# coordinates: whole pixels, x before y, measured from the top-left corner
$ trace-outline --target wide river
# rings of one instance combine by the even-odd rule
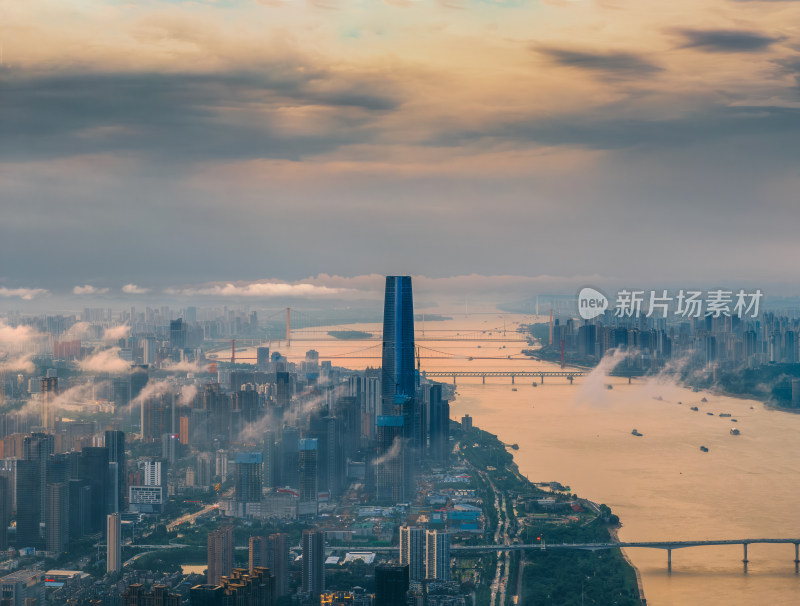
[[[459,379],[450,415],[456,419],[469,412],[477,426],[498,435],[503,442],[520,444],[514,455],[522,473],[534,481],[558,481],[591,500],[608,504],[622,518],[621,541],[689,540],[800,537],[800,415],[769,410],[761,402],[692,391],[666,381],[611,379],[596,371],[571,385],[565,378],[551,378],[534,388],[531,380],[489,379]],[[672,551],[672,573],[668,575],[666,551],[639,548],[627,549],[627,554],[640,573],[649,605],[800,604],[800,577],[795,574],[794,545],[750,545],[747,572],[743,570],[741,546],[694,547]],[[425,323],[425,337],[416,323],[423,370],[558,370],[559,366],[520,357],[523,342],[459,341],[462,337],[499,338],[505,326],[510,339],[518,322],[530,322],[533,317],[495,312],[454,315],[452,320]],[[299,360],[312,348],[338,366],[357,368],[381,365],[378,357],[335,357],[364,349],[358,356],[379,356],[380,342],[318,340],[272,345],[292,360]],[[347,329],[378,329],[376,325],[351,326]],[[742,432],[736,437],[729,433],[734,426]],[[635,427],[644,437],[630,434]]]

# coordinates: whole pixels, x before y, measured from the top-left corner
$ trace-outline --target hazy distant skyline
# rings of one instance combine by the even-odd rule
[[[411,274],[453,287],[504,285],[513,293],[571,290],[582,284],[757,286],[783,293],[798,292],[800,124],[800,3],[792,1],[682,0],[668,4],[639,0],[512,2],[394,0],[383,3],[342,0],[288,1],[29,0],[0,2],[0,298],[24,304],[26,295],[142,297],[169,292],[219,297],[247,295],[324,297],[380,274]]]

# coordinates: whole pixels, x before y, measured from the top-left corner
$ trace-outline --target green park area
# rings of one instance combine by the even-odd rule
[[[519,603],[578,605],[583,604],[612,604],[636,606],[642,604],[635,569],[628,563],[619,549],[591,551],[564,549],[548,549],[548,545],[565,544],[606,543],[614,541],[619,519],[606,505],[596,504],[578,496],[560,484],[536,485],[520,473],[509,446],[504,444],[493,434],[474,428],[467,432],[453,431],[459,453],[473,470],[476,486],[483,501],[484,514],[487,521],[484,536],[473,542],[494,543],[498,525],[503,529],[502,540],[512,544],[536,545],[536,548],[511,552],[501,571],[507,587],[505,604],[512,604],[516,594]],[[489,604],[489,588],[499,556],[492,554],[478,557],[471,556],[473,569],[484,577],[477,590],[478,604]]]

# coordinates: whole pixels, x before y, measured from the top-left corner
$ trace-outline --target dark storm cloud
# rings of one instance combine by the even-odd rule
[[[647,76],[661,70],[661,68],[636,54],[626,52],[598,53],[583,52],[570,49],[543,47],[535,47],[533,50],[547,57],[559,65],[576,68],[605,75],[613,75],[619,77],[628,77],[635,78]]]
[[[717,29],[719,30],[683,30],[679,32],[686,40],[685,47],[696,48],[709,52],[758,52],[766,50],[779,39],[754,31]]]
[[[386,83],[367,83],[318,71],[273,70],[218,74],[108,73],[28,76],[9,70],[0,73],[0,138],[5,143],[0,149],[0,158],[27,159],[86,153],[136,152],[187,159],[261,157],[297,159],[306,154],[323,153],[348,142],[370,140],[369,124],[375,114],[395,109],[401,101],[389,92]],[[279,127],[275,112],[287,108],[334,109],[328,122],[302,134],[288,133]]]
[[[458,146],[477,141],[514,140],[545,145],[571,145],[603,150],[618,150],[635,147],[654,149],[671,149],[682,146],[743,137],[786,136],[790,139],[784,150],[787,155],[800,156],[800,109],[773,106],[741,107],[711,106],[682,117],[664,120],[619,117],[624,111],[607,111],[600,115],[577,114],[505,124],[481,130],[447,133],[429,142],[434,145]],[[741,152],[748,153],[744,147]]]
[[[800,84],[800,58],[796,57],[775,60],[773,64],[777,66],[777,73],[780,75],[787,75],[794,76]]]

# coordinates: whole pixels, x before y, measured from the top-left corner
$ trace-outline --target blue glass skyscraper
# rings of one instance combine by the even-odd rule
[[[392,410],[395,394],[414,398],[416,389],[416,380],[414,362],[415,353],[414,336],[414,321],[411,276],[386,276],[383,334],[382,369],[382,390],[383,414],[397,414]]]
[[[415,355],[413,302],[410,276],[386,276],[383,334],[382,374],[382,409],[377,421],[378,445],[376,472],[376,493],[379,501],[391,503],[403,502],[409,500],[414,491],[413,466],[414,455],[419,453],[419,417],[416,399],[417,379],[414,364]]]

